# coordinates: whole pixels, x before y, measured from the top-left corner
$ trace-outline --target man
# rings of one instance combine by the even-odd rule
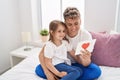
[[[87,30],[83,29],[80,27],[81,23],[81,21],[80,14],[78,9],[74,7],[68,7],[64,12],[64,19],[67,26],[67,37],[69,41],[72,46],[73,51],[74,49],[73,53],[68,56],[71,59],[73,67],[74,66],[76,66],[81,68],[83,73],[81,77],[80,76],[79,80],[92,80],[96,79],[101,75],[101,71],[99,67],[95,64],[91,62],[91,53],[89,51],[85,50],[81,51],[82,54],[76,56],[75,53],[74,55],[78,42],[86,40],[90,40],[92,39],[91,35]],[[36,69],[36,74],[41,77],[46,78],[46,76],[48,80],[55,80],[56,76],[53,75],[55,74],[53,74],[47,69],[45,64],[44,63],[44,55],[43,48],[41,52],[40,51],[39,60],[40,58],[41,65],[38,65]],[[43,68],[43,70],[41,69]],[[45,71],[45,75],[44,73]],[[42,65],[42,68],[41,67]]]

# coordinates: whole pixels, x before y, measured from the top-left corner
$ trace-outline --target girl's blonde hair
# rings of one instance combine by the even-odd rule
[[[64,26],[67,31],[67,27],[65,23],[61,21],[58,20],[54,20],[50,22],[49,27],[50,38],[48,39],[51,40],[53,43],[53,36],[50,31],[51,31],[55,32],[57,29],[59,25],[60,25]],[[68,41],[68,38],[67,40],[66,35],[63,39]]]

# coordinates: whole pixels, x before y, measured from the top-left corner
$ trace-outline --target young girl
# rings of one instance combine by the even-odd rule
[[[69,62],[71,61],[67,58],[67,52],[69,52],[69,53],[73,51],[70,49],[70,45],[68,43],[67,39],[65,38],[66,32],[66,27],[65,23],[64,23],[61,21],[55,20],[51,22],[49,26],[50,38],[48,42],[46,44],[44,50],[45,60],[45,64],[48,64],[46,65],[49,70],[58,77],[61,79],[59,80],[77,80],[81,75],[81,71],[80,71],[81,69],[79,67],[71,66]]]

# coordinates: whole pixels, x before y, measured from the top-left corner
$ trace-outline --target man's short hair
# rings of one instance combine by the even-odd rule
[[[68,19],[72,19],[80,17],[80,13],[78,9],[75,7],[69,7],[67,8],[66,8],[63,14],[64,18],[64,20]]]

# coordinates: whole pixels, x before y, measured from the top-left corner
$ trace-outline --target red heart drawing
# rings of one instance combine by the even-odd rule
[[[84,43],[83,45],[82,43],[82,48],[85,49],[91,44],[89,43]]]

